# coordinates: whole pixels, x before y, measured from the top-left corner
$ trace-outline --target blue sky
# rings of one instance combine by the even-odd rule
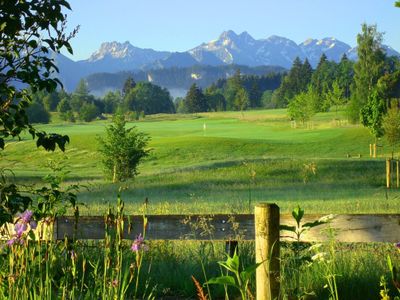
[[[152,48],[156,50],[185,51],[200,44],[217,38],[222,31],[231,29],[238,33],[246,31],[255,38],[266,38],[272,35],[284,36],[300,43],[310,37],[315,38],[334,37],[353,46],[356,46],[356,36],[363,22],[370,24],[377,24],[379,31],[385,32],[384,42],[400,52],[400,9],[394,7],[394,0],[233,0],[97,0],[68,0],[72,7],[72,12],[68,12],[69,30],[78,25],[82,27],[72,42],[74,50],[73,60],[86,59],[105,41],[128,41],[135,46],[143,48]]]

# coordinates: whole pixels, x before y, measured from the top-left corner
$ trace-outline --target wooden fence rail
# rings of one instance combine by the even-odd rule
[[[177,240],[181,239],[196,240],[255,240],[255,223],[253,214],[227,215],[215,214],[217,215],[148,215],[148,224],[146,230],[146,239],[153,240]],[[336,234],[335,239],[341,242],[390,242],[394,243],[400,241],[400,214],[350,214],[346,215],[337,215],[327,224],[312,229],[304,234],[303,240],[313,242],[328,240],[327,228],[333,228]],[[76,234],[76,239],[104,239],[104,217],[79,217]],[[58,217],[55,226],[55,239],[61,239],[74,236],[74,217]],[[130,216],[131,229],[128,231],[128,219],[126,219],[124,239],[134,239],[138,234],[143,232],[143,216]],[[294,225],[294,220],[290,214],[280,214],[280,224]],[[309,214],[304,216],[304,222],[314,221],[325,215]],[[281,231],[281,240],[290,240],[288,232]]]

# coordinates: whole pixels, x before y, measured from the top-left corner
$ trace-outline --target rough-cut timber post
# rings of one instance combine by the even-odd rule
[[[256,300],[269,300],[278,299],[280,287],[278,279],[279,278],[280,262],[279,257],[280,253],[279,236],[279,226],[280,222],[279,217],[279,207],[275,204],[269,204],[264,203],[256,205],[255,209],[255,243],[256,263],[264,262],[263,264],[256,269]]]
[[[371,154],[369,155],[371,159],[372,157],[372,144],[369,144],[369,149],[370,153]]]
[[[389,188],[390,188],[391,180],[391,175],[390,177],[391,169],[391,161],[392,160],[388,159],[386,161],[386,187]]]
[[[400,181],[399,174],[400,176],[399,172],[400,173],[399,165],[399,161],[397,158],[396,163],[396,186],[398,189],[400,185]]]
[[[375,158],[377,157],[377,146],[375,142],[373,145],[374,149],[373,154],[374,159]]]

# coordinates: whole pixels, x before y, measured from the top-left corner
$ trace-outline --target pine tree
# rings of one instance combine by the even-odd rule
[[[353,67],[353,62],[349,60],[346,54],[343,54],[343,55],[340,62],[338,66],[337,78],[337,82],[340,88],[343,89],[343,95],[345,99],[349,99],[351,94],[351,86],[353,83],[354,72]]]
[[[122,95],[123,97],[127,95],[132,88],[133,90],[136,86],[136,83],[132,77],[130,76],[129,76],[124,83],[122,90]]]
[[[302,74],[301,79],[301,83],[302,89],[310,84],[313,73],[313,71],[312,67],[309,62],[307,58],[306,58],[303,64],[301,72]]]
[[[116,114],[113,119],[113,123],[106,127],[106,134],[104,138],[99,138],[100,147],[98,151],[102,154],[104,160],[102,160],[106,176],[114,182],[123,181],[127,179],[132,178],[138,174],[138,166],[141,160],[147,156],[150,151],[146,149],[149,139],[149,137],[143,133],[137,131],[135,127],[127,128],[125,118],[122,114]]]
[[[206,98],[203,93],[201,89],[194,83],[190,88],[185,98],[184,103],[188,112],[191,113],[202,112],[206,112],[208,109],[208,105],[206,101]]]

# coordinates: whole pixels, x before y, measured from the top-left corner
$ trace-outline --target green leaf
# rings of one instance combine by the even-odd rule
[[[239,257],[235,250],[235,252],[232,258],[228,255],[227,254],[227,258],[225,262],[219,262],[219,264],[228,270],[234,272],[238,272],[239,270]]]
[[[240,274],[241,279],[246,282],[246,281],[250,280],[250,279],[252,275],[260,265],[264,263],[265,261],[258,263],[250,266],[248,267],[243,271]]]
[[[317,220],[315,221],[306,223],[302,225],[303,228],[306,227],[312,228],[318,226],[322,225],[326,223],[328,222],[326,222]]]
[[[387,259],[387,263],[392,276],[393,279],[393,265],[391,259],[391,258],[388,254]]]
[[[226,276],[215,277],[208,280],[205,284],[213,284],[226,285],[233,286],[237,287],[237,285],[234,278],[231,276],[228,275]]]
[[[300,206],[298,206],[292,211],[292,215],[295,220],[296,220],[297,224],[301,224],[300,223],[304,215],[304,210],[301,209]]]

